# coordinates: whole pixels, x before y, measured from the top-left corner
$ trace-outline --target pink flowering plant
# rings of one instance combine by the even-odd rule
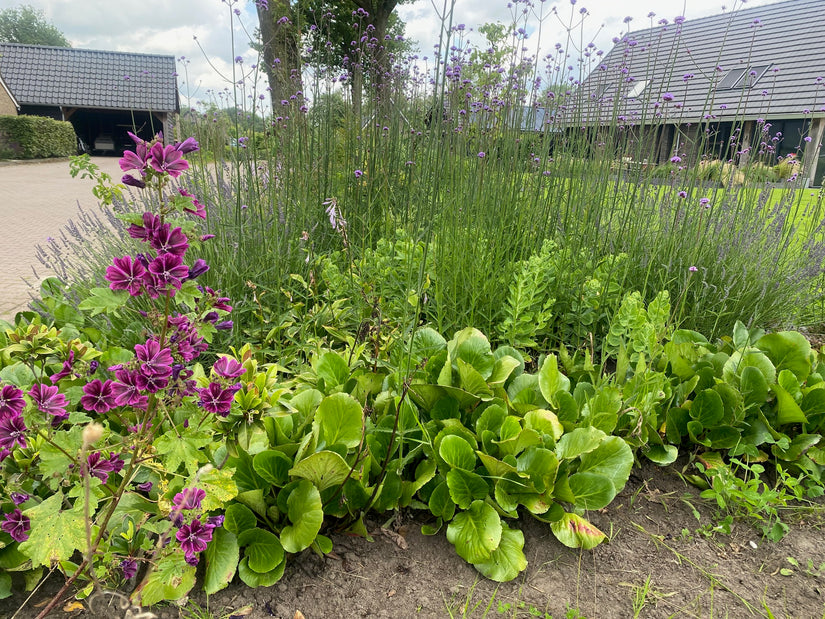
[[[122,183],[150,195],[151,211],[125,215],[128,236],[139,242],[141,251],[113,257],[105,272],[106,287],[95,288],[79,304],[73,324],[45,325],[36,314],[24,313],[0,337],[0,473],[4,482],[0,491],[0,599],[17,589],[15,572],[27,572],[25,582],[33,586],[52,568],[65,573],[66,585],[39,614],[45,617],[73,583],[83,597],[127,585],[133,602],[145,605],[184,596],[195,583],[195,568],[223,521],[222,507],[238,494],[232,471],[218,449],[221,437],[214,422],[228,417],[238,390],[237,377],[246,371],[238,360],[223,357],[216,363],[210,381],[197,362],[217,330],[232,328],[229,299],[196,281],[209,267],[203,260],[187,258],[188,251],[202,242],[196,224],[207,216],[205,209],[195,196],[177,184],[189,165],[185,156],[199,148],[194,138],[166,145],[160,134],[149,142],[131,133],[135,148],[121,157]],[[139,328],[138,345],[121,349],[117,334],[84,327],[83,314],[132,314]]]

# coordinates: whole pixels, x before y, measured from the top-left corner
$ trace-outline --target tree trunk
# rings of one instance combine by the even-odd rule
[[[298,46],[299,30],[294,23],[294,12],[290,6],[289,0],[270,0],[268,8],[263,8],[260,2],[257,7],[261,37],[264,67],[269,82],[271,103],[273,114],[277,114],[283,100],[289,101],[291,95],[302,89],[301,69]]]

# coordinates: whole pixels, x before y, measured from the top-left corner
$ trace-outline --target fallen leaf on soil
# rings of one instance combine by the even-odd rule
[[[396,590],[393,589],[388,592],[387,595],[388,598],[392,597],[396,594]]]
[[[305,617],[303,613],[299,610],[296,610],[295,615],[294,613],[293,619],[305,619]]]
[[[381,533],[396,543],[397,546],[403,550],[408,550],[408,545],[404,537],[397,533],[389,529],[385,528],[380,528]]]
[[[74,612],[80,610],[84,610],[83,604],[78,601],[70,601],[63,607],[63,611],[67,613]]]

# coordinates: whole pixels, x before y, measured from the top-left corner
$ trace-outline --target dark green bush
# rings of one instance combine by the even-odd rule
[[[0,158],[24,158],[24,159],[67,156],[76,154],[77,144],[76,135],[70,122],[58,121],[47,117],[31,116],[0,116]]]

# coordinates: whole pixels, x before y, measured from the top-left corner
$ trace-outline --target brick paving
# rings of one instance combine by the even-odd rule
[[[29,292],[38,288],[39,280],[35,281],[32,266],[36,268],[41,280],[50,275],[36,259],[35,246],[45,243],[48,237],[57,237],[65,224],[78,213],[78,205],[89,210],[98,208],[96,199],[91,192],[94,182],[89,179],[71,178],[67,159],[31,162],[0,162],[0,265],[0,318],[10,320],[16,312],[25,309],[30,298]],[[122,175],[115,157],[94,157],[93,161],[114,179],[119,179]]]

